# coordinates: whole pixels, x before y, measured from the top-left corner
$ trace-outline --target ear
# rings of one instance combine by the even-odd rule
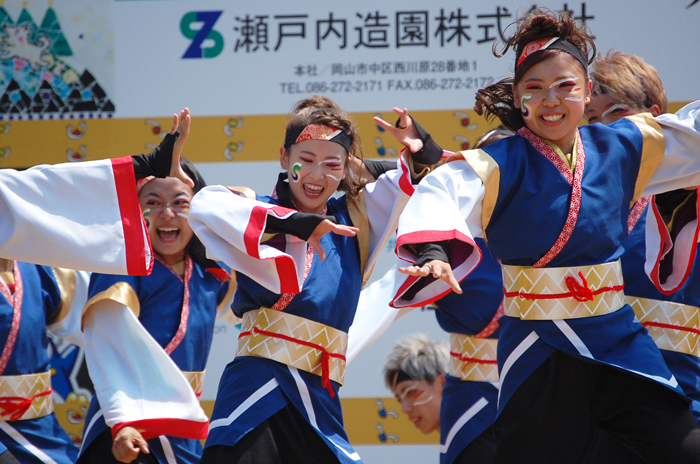
[[[648,108],[648,111],[655,117],[659,116],[661,113],[662,115],[661,110],[658,104],[655,104]]]
[[[446,376],[445,374],[441,374],[436,378],[436,382],[439,382],[439,386],[441,389],[444,388],[444,387],[446,383]]]
[[[591,103],[592,85],[592,80],[588,78],[588,84],[585,93],[584,103],[587,105]]]
[[[285,147],[281,145],[280,150],[280,162],[281,168],[287,170],[289,165],[289,155]]]
[[[521,97],[519,92],[517,88],[514,84],[513,89],[513,97],[514,101],[513,101],[515,109],[521,109]]]

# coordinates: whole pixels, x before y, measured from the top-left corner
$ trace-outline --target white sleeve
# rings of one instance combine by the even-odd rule
[[[459,160],[441,166],[422,180],[400,217],[397,242],[397,251],[401,267],[413,264],[418,260],[410,245],[421,243],[429,243],[450,240],[448,254],[455,278],[460,281],[467,277],[480,261],[482,252],[472,239],[482,234],[482,208],[485,192],[485,188],[483,182],[466,161]],[[396,273],[395,296],[391,306],[399,308],[407,306],[421,306],[437,300],[451,291],[447,283],[431,276],[425,278]],[[412,287],[416,287],[411,290],[410,297],[405,294]]]
[[[9,169],[0,169],[0,254],[3,258],[59,267],[114,274],[145,275],[151,270],[152,257],[146,228],[138,201],[131,157],[117,159],[79,163],[67,163],[50,166],[39,166],[20,172]]]
[[[381,279],[365,287],[361,292],[357,310],[348,334],[348,346],[346,356],[348,364],[363,350],[383,334],[393,322],[416,308],[410,307],[398,309],[389,306],[393,295],[396,266],[388,271]]]
[[[700,101],[696,101],[684,107],[675,114],[664,114],[654,119],[662,126],[665,143],[665,149],[663,158],[643,191],[643,196],[657,194],[681,188],[700,186]]]
[[[84,347],[84,335],[81,328],[83,310],[88,299],[88,290],[90,279],[90,273],[83,271],[75,271],[75,280],[70,308],[68,308],[65,315],[55,322],[46,327],[51,333],[68,341],[80,347]]]
[[[130,308],[112,300],[104,300],[95,303],[84,315],[85,351],[88,368],[107,425],[111,427],[131,426],[140,430],[145,439],[166,435],[197,439],[205,438],[208,425],[208,420],[191,386],[178,367],[140,323]]]
[[[205,246],[208,258],[222,261],[234,270],[244,273],[269,290],[278,293],[300,293],[302,288],[306,249],[306,242],[285,233],[284,251],[262,243],[268,215],[274,215],[283,219],[295,214],[294,210],[249,199],[235,194],[226,188],[219,186],[203,188],[192,200],[188,219],[190,226]]]

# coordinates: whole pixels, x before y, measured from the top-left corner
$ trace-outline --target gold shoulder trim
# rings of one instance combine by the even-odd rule
[[[485,193],[482,210],[482,225],[484,238],[486,238],[486,229],[492,216],[498,198],[500,182],[500,168],[494,159],[484,151],[480,149],[462,151],[460,154],[467,162],[481,179],[485,187]]]
[[[81,325],[81,329],[82,331],[85,314],[94,306],[98,303],[107,300],[111,300],[128,307],[132,310],[137,318],[140,316],[140,303],[134,290],[127,282],[117,282],[114,285],[92,297],[86,304],[82,312]]]
[[[232,187],[228,186],[230,187],[227,187],[231,192],[238,195],[243,196],[251,200],[256,200],[257,198],[255,191],[247,187],[240,186],[236,186]]]
[[[630,205],[633,205],[640,198],[649,181],[663,158],[665,151],[666,142],[662,127],[656,122],[650,113],[642,113],[637,115],[626,117],[636,125],[642,134],[643,138],[643,144],[641,161],[633,198]]]
[[[356,236],[359,245],[361,270],[363,274],[363,280],[362,285],[364,286],[372,273],[373,265],[368,269],[366,268],[369,255],[369,226],[365,196],[365,190],[363,189],[355,196],[346,195],[348,209],[352,225],[360,229]]]
[[[75,293],[76,283],[76,271],[62,268],[51,268],[56,279],[60,293],[61,302],[59,307],[50,317],[50,323],[57,323],[66,317],[72,305]]]

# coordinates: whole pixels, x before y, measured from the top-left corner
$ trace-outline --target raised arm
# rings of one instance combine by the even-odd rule
[[[416,188],[416,192],[409,201],[400,218],[397,243],[397,253],[405,273],[398,273],[396,279],[396,295],[392,303],[393,307],[420,306],[435,301],[454,289],[455,283],[464,279],[478,264],[481,258],[481,252],[472,239],[482,234],[482,206],[485,190],[483,182],[466,161],[459,160],[445,164],[424,178]],[[440,264],[431,260],[427,263],[419,261],[426,248],[420,244],[441,243],[449,263]]]

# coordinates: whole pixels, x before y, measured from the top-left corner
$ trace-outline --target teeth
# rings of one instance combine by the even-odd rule
[[[542,118],[547,121],[550,122],[556,122],[560,120],[565,116],[561,115],[543,115]]]
[[[157,230],[164,232],[170,232],[177,231],[180,229],[173,227],[174,228],[170,228],[164,227],[165,228],[160,228]]]
[[[324,189],[323,188],[322,186],[317,186],[306,184],[305,187],[306,189],[319,192]]]

